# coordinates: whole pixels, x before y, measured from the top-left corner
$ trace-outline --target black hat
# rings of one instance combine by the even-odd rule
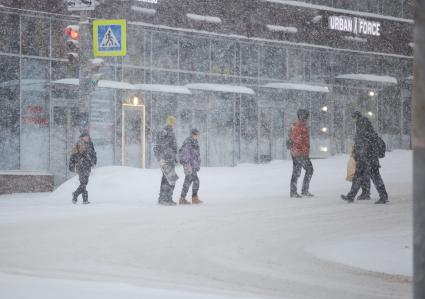
[[[198,129],[194,128],[191,130],[191,134],[194,135],[199,135],[199,133],[200,133]]]
[[[309,116],[309,111],[305,109],[300,109],[297,111],[297,115],[298,119],[302,120],[306,120]]]
[[[361,112],[357,111],[354,111],[352,114],[352,118],[357,119],[361,118],[362,116]]]
[[[90,135],[87,133],[89,132],[83,131],[80,136],[80,138],[82,138]]]

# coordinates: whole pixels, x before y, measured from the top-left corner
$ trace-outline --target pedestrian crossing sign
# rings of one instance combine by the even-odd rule
[[[127,47],[126,42],[126,20],[120,19],[122,20],[95,20],[93,23],[93,49],[95,57],[102,56],[125,56]]]

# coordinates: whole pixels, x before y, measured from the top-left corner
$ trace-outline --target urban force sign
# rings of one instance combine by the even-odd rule
[[[361,18],[356,17],[336,16],[330,16],[328,19],[328,25],[329,29],[334,30],[349,32],[356,34],[371,35],[376,36],[380,36],[381,24],[378,22],[369,21]]]

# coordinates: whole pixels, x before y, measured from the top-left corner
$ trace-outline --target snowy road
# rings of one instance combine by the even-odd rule
[[[71,205],[70,190],[76,187],[76,179],[71,180],[50,194],[0,196],[0,298],[13,298],[59,298],[53,294],[62,293],[61,298],[118,298],[157,298],[242,298],[313,298],[317,299],[366,298],[407,298],[411,297],[411,194],[411,151],[395,151],[382,160],[382,173],[390,195],[390,205],[375,205],[370,201],[348,204],[339,199],[339,194],[347,192],[350,185],[344,181],[347,156],[340,156],[325,160],[313,160],[315,171],[310,190],[317,196],[309,199],[290,199],[287,192],[292,164],[288,161],[273,162],[266,165],[242,165],[235,168],[212,168],[200,170],[201,196],[206,203],[201,206],[160,207],[155,204],[160,175],[158,170],[143,170],[113,167],[96,169],[89,185],[90,206]],[[174,197],[181,191],[181,178]]]

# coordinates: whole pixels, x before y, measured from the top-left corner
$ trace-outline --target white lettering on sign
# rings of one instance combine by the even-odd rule
[[[381,24],[378,22],[369,21],[361,18],[354,17],[354,18],[343,16],[330,16],[328,19],[328,25],[329,29],[347,32],[351,32],[355,34],[371,35],[376,36],[380,36]]]

